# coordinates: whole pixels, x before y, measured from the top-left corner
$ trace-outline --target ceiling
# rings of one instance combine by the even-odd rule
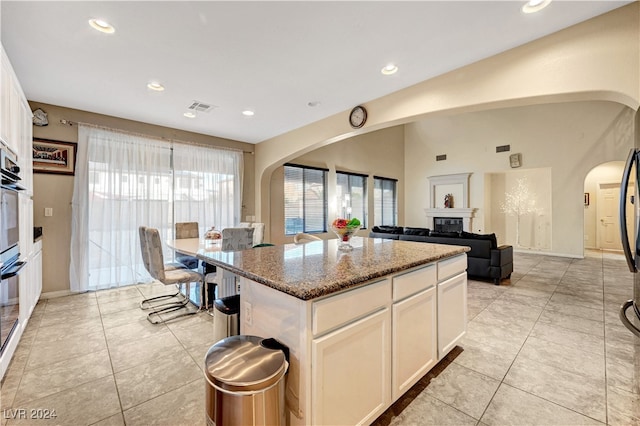
[[[630,1],[555,1],[536,15],[521,13],[522,1],[358,1],[354,2],[186,1],[68,1],[5,1],[0,1],[1,40],[29,100],[62,106],[251,143],[257,143],[506,50],[632,2]],[[117,29],[112,35],[97,32],[88,25],[89,18],[103,18]],[[194,101],[216,106],[209,112],[199,112],[191,119],[182,115]],[[395,75],[383,76],[379,70],[391,61],[400,68]],[[163,92],[152,91],[145,86],[154,79],[166,86]],[[240,114],[245,109],[256,111],[252,118]]]

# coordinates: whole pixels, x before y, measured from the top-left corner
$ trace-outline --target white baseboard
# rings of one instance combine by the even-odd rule
[[[73,293],[69,290],[59,290],[61,291],[45,292],[41,293],[40,298],[41,299],[49,299],[67,296],[77,293]]]
[[[518,249],[514,248],[513,252],[517,253],[530,254],[546,256],[551,256],[568,258],[579,259],[584,259],[584,255],[580,255],[561,253],[552,252],[544,251],[539,251],[522,249]]]

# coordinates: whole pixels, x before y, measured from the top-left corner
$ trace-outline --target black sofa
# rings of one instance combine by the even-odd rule
[[[497,286],[501,280],[510,277],[513,270],[513,247],[509,245],[498,246],[495,234],[484,235],[465,232],[444,232],[438,233],[425,228],[400,227],[396,226],[374,226],[368,237],[444,244],[466,246],[472,248],[467,254],[468,265],[467,271],[468,276],[476,278],[492,279]]]

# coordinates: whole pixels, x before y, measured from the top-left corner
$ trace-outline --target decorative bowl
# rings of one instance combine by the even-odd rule
[[[338,249],[342,251],[349,251],[353,250],[353,246],[350,245],[350,241],[353,235],[359,230],[361,225],[359,219],[353,219],[349,220],[340,218],[337,218],[330,226],[331,230],[336,234],[340,242],[339,241]]]

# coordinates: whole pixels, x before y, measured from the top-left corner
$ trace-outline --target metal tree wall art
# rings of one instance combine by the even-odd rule
[[[520,240],[520,220],[523,215],[534,214],[540,213],[542,209],[536,206],[536,194],[530,191],[527,178],[519,178],[515,187],[510,191],[505,194],[505,200],[501,205],[502,212],[516,217],[516,245],[521,247]]]

